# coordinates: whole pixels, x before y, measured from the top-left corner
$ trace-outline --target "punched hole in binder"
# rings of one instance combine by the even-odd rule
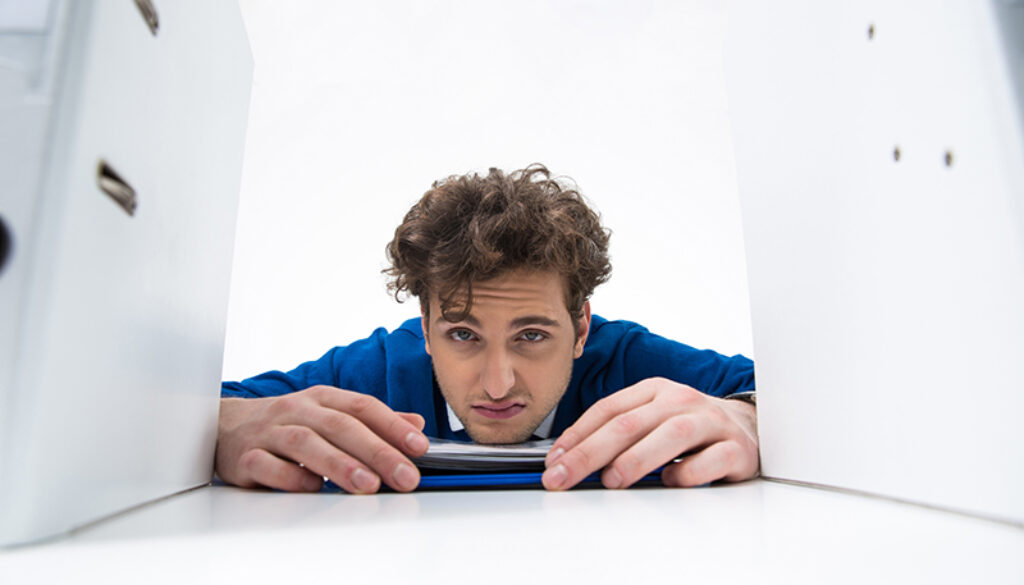
[[[100,189],[106,194],[126,212],[129,216],[133,216],[137,206],[137,198],[135,190],[117,173],[113,169],[107,162],[101,159],[97,166],[97,183]]]
[[[1,275],[7,263],[8,255],[9,257],[12,246],[12,238],[8,229],[2,217],[0,217],[0,273]]]

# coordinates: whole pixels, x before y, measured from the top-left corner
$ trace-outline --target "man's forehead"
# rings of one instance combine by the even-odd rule
[[[503,275],[497,278],[476,282],[472,286],[472,296],[470,312],[462,321],[469,323],[478,322],[480,317],[492,311],[500,311],[510,319],[520,320],[530,318],[538,322],[542,320],[555,321],[567,311],[564,289],[565,285],[564,280],[558,273],[551,271],[515,271]],[[456,314],[461,313],[467,298],[467,291],[464,289],[452,295],[450,311]],[[430,301],[431,311],[440,318],[440,300],[437,294],[432,293]]]
[[[472,281],[472,294],[474,301],[478,298],[492,298],[500,300],[507,299],[511,300],[524,299],[554,298],[563,295],[566,285],[566,278],[554,271],[517,269],[486,280]],[[463,287],[453,293],[451,299],[456,303],[464,301],[467,295],[467,287]],[[431,294],[432,302],[438,299],[436,294]],[[435,290],[444,287],[434,287]]]

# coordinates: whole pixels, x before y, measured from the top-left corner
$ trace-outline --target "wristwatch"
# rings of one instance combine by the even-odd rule
[[[724,396],[723,399],[739,400],[750,404],[756,406],[756,391],[746,391],[742,392],[739,392]]]

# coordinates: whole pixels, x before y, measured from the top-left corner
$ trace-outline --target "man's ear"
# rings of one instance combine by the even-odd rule
[[[428,317],[421,305],[421,326],[423,333],[425,345],[425,350],[428,355],[431,355],[431,352],[429,342],[429,328]]]
[[[574,348],[574,358],[578,358],[582,355],[584,346],[589,335],[591,320],[591,309],[589,300],[584,303],[583,310],[583,315],[576,325],[577,329],[576,334],[576,340]]]

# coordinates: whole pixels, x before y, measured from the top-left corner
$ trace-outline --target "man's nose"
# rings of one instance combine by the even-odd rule
[[[514,385],[515,377],[512,362],[507,352],[503,349],[494,348],[488,352],[481,377],[481,383],[486,394],[493,400],[500,400],[506,396]]]

